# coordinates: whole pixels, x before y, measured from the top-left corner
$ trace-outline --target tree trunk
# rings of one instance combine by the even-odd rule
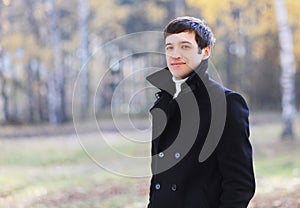
[[[57,114],[57,108],[58,110],[57,104],[58,104],[55,88],[55,82],[54,78],[50,73],[47,82],[48,93],[47,94],[48,102],[48,106],[49,122],[52,124],[58,124],[59,122]]]
[[[28,69],[27,74],[27,94],[29,106],[29,121],[30,123],[34,123],[34,111],[35,107],[34,102],[35,104],[34,100],[35,100],[33,88],[34,78],[34,71],[35,71],[34,67],[36,67],[35,62],[36,61],[32,59],[31,61],[30,59],[27,68]]]
[[[226,83],[225,84],[228,88],[232,89],[236,88],[235,87],[233,76],[234,65],[235,59],[234,55],[230,49],[232,47],[232,43],[229,39],[229,37],[226,37],[225,42],[226,47],[224,48],[227,50],[224,56],[225,56],[225,70],[226,76],[225,74],[226,79]]]
[[[44,106],[43,105],[43,99],[41,93],[41,89],[43,84],[40,79],[41,61],[40,59],[34,59],[33,58],[35,67],[34,72],[34,74],[32,70],[29,70],[28,77],[28,92],[30,117],[29,118],[30,122],[35,122],[35,120],[43,121],[47,121],[47,119],[43,110]],[[34,6],[35,6],[32,2],[32,0],[26,0],[26,4],[28,7],[29,13],[28,17],[28,21],[30,25],[30,28],[35,37],[35,38],[38,42],[39,46],[42,48],[44,44],[47,37],[47,36],[42,34],[43,27],[47,27],[47,25],[39,25],[39,24],[34,16]],[[33,93],[32,85],[33,79],[36,83],[36,94]],[[35,98],[36,96],[35,102],[35,106],[33,106],[33,102],[32,98]],[[38,4],[40,0],[34,2]],[[36,116],[34,115],[37,114]]]
[[[10,118],[9,113],[9,105],[8,96],[6,92],[6,83],[7,85],[6,79],[4,75],[4,67],[5,67],[3,59],[4,59],[3,50],[2,52],[0,47],[0,93],[2,100],[3,104],[3,108],[2,108],[4,116],[4,123],[7,122],[9,122]]]
[[[293,49],[293,39],[291,30],[288,23],[288,18],[287,11],[285,5],[284,0],[275,0],[275,6],[277,18],[279,39],[281,48],[280,53],[280,58],[282,71],[281,76],[282,98],[282,113],[284,128],[282,134],[282,138],[294,138],[294,125],[296,112],[295,101],[295,91],[294,87],[295,83],[294,84],[295,74],[294,58]]]
[[[4,122],[8,122],[9,120],[8,99],[8,97],[6,93],[6,80],[2,72],[0,70],[0,79],[1,87],[0,85],[2,99],[3,101],[3,108],[4,118]]]
[[[79,28],[81,37],[80,52],[80,109],[81,107],[80,112],[81,119],[85,119],[89,111],[89,66],[88,62],[89,56],[88,33],[88,24],[89,10],[88,1],[86,0],[79,0]]]
[[[48,96],[49,110],[50,110],[49,115],[50,123],[55,124],[60,124],[66,120],[65,107],[65,79],[63,71],[62,62],[62,55],[60,39],[60,34],[59,29],[57,23],[57,13],[54,0],[50,0],[50,29],[52,38],[53,56],[53,69],[50,73],[49,79],[54,79],[52,80],[48,80],[48,88],[50,92]]]
[[[47,115],[47,110],[45,110],[47,107],[47,99],[45,99],[45,93],[43,93],[47,90],[45,90],[46,86],[44,85],[46,85],[41,79],[41,71],[44,70],[45,70],[39,59],[38,63],[38,67],[36,76],[36,80],[38,84],[37,100],[38,104],[38,115],[39,121],[44,122],[48,120]]]

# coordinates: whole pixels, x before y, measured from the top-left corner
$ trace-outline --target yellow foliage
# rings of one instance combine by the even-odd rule
[[[45,49],[41,49],[38,57],[41,60],[43,60],[43,62],[49,69],[50,67],[51,66],[53,61],[52,50],[48,48],[43,48]]]
[[[122,28],[116,23],[120,22],[127,17],[130,10],[130,8],[128,7],[123,6],[121,7],[115,4],[114,1],[108,1],[90,0],[89,3],[90,4],[90,8],[93,8],[94,13],[95,12],[93,20],[91,23],[91,28],[95,30],[99,29],[108,28],[110,27],[115,28],[121,33],[123,32]]]
[[[248,38],[252,39],[253,49],[252,53],[255,58],[259,59],[263,58],[263,54],[265,53],[265,48],[266,44],[274,44],[274,39],[278,34],[277,28],[276,15],[274,7],[274,0],[209,0],[211,1],[203,0],[187,0],[187,3],[191,6],[199,8],[199,12],[208,23],[212,27],[217,39],[226,35],[232,41],[237,40],[239,35],[237,31],[241,30]],[[285,0],[286,5],[288,12],[290,26],[292,29],[294,41],[294,45],[295,57],[300,57],[300,0]],[[240,22],[236,22],[232,17],[232,12],[236,9],[240,9]]]
[[[294,0],[286,0],[286,5],[288,12],[290,26],[291,26],[294,36],[293,35],[294,41],[294,49],[295,57],[300,57],[300,17],[300,1]],[[300,70],[299,68],[300,68],[298,65],[296,68],[296,69]],[[297,60],[298,62],[300,61],[298,60]],[[300,64],[299,62],[298,64]]]
[[[20,33],[15,33],[1,39],[1,44],[5,51],[6,51],[12,55],[15,51],[21,47],[25,41],[25,40],[22,34]]]
[[[29,59],[36,58],[42,60],[46,65],[50,65],[52,57],[52,50],[47,48],[43,48],[39,47],[34,36],[29,34],[26,38],[23,34],[19,33],[14,33],[9,36],[5,36],[7,37],[1,39],[1,45],[5,51],[9,53],[12,59],[14,59],[15,55],[15,54],[19,49],[23,49],[24,53],[21,60],[25,63],[29,61]]]
[[[149,22],[153,22],[157,24],[161,22],[166,18],[167,14],[167,13],[164,8],[161,7],[156,5],[156,4],[150,1],[148,2],[146,2],[145,5],[146,9],[144,10],[148,11],[146,13],[147,18]]]
[[[191,5],[200,9],[202,16],[210,25],[215,25],[218,18],[219,17],[224,15],[224,13],[223,11],[228,9],[229,5],[228,6],[228,2],[224,1],[212,0],[209,1],[205,0],[187,0],[187,4]]]
[[[9,6],[11,2],[11,0],[2,0],[2,1],[5,6]]]

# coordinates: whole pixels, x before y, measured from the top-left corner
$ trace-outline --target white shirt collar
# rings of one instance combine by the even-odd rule
[[[189,78],[187,77],[183,79],[178,79],[173,76],[172,79],[175,84],[176,90],[175,94],[174,94],[173,98],[176,98],[180,92],[181,91],[181,87],[182,83],[183,83]]]

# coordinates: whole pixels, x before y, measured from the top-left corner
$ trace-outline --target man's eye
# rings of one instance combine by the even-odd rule
[[[182,45],[183,50],[184,49],[186,49],[191,48],[187,45]]]
[[[166,50],[172,50],[174,48],[172,46],[168,46],[167,48],[166,46]]]

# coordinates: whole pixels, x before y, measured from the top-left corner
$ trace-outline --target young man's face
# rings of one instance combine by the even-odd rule
[[[209,47],[203,49],[202,54],[198,53],[198,45],[195,39],[195,32],[186,31],[188,32],[183,32],[175,34],[172,34],[166,37],[165,44],[165,48],[167,65],[170,71],[174,77],[178,79],[182,79],[186,77],[200,64],[202,60],[208,58],[210,52]]]

